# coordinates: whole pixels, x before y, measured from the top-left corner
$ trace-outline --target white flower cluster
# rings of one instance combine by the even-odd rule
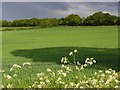
[[[69,63],[68,58],[66,57],[62,57],[61,62],[61,63],[65,64]]]
[[[71,56],[75,55],[78,51],[76,49],[72,51],[69,53],[69,56]]]
[[[95,61],[94,58],[86,58],[85,63],[91,65],[95,63],[96,63],[96,59]]]
[[[0,73],[4,73],[5,71],[4,70],[0,70]]]
[[[31,66],[31,63],[29,62],[25,62],[27,63],[23,63],[23,66]]]
[[[64,69],[69,66],[62,65],[62,69],[58,70],[53,78],[51,80],[51,75],[46,73],[47,74],[43,73],[40,73],[36,76],[43,79],[37,79],[37,81],[35,81],[33,85],[32,85],[28,87],[41,88],[48,88],[52,86],[52,88],[119,88],[119,86],[117,85],[119,81],[118,80],[118,75],[115,71],[115,70],[110,69],[105,71],[100,70],[99,72],[95,72],[94,77],[88,77],[84,76],[84,78],[82,78],[78,75],[76,76],[72,79],[67,78],[72,74],[73,76],[74,74],[74,72],[71,72],[71,68],[69,73],[65,72],[70,70],[68,69]],[[47,71],[47,72],[51,73],[53,72],[52,70],[48,68]]]
[[[15,69],[20,69],[22,67],[20,65],[16,64],[15,63],[11,69],[10,67],[10,72],[14,70]]]
[[[6,78],[8,80],[12,79],[12,76],[4,74],[4,78]]]
[[[20,80],[20,75],[26,72],[24,70],[28,71],[27,74],[26,74],[29,79],[30,80],[25,79],[28,81],[26,82],[31,81],[28,86],[25,87],[30,88],[120,88],[119,83],[120,83],[119,79],[120,77],[119,73],[114,70],[110,69],[104,71],[102,70],[97,71],[91,76],[83,75],[85,76],[80,76],[81,72],[80,71],[89,65],[93,65],[89,63],[91,62],[96,63],[96,61],[92,58],[88,58],[85,60],[85,64],[82,65],[80,62],[77,62],[77,65],[75,67],[71,65],[66,65],[62,64],[61,68],[56,71],[53,70],[49,68],[46,69],[46,73],[45,71],[43,72],[37,73],[35,77],[33,75],[32,77],[34,78],[31,78],[28,68],[26,68],[24,67],[25,65],[32,66],[32,65],[28,63],[26,64],[25,62],[23,68],[21,68],[21,66],[17,64],[14,64],[12,68],[14,69],[17,68],[16,70],[23,69],[19,74],[13,73],[10,70],[10,74],[6,74],[5,72],[1,71],[3,74],[3,82],[4,83],[0,84],[0,88],[15,88],[17,82],[19,85],[23,83],[22,80],[21,78]]]
[[[95,61],[94,58],[86,58],[85,63],[83,64],[81,64],[78,60],[76,66],[76,70],[80,71],[81,70],[82,70],[88,66],[89,65],[94,65],[92,64],[96,63],[96,59]]]

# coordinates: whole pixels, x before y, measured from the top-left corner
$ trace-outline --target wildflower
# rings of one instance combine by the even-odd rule
[[[66,65],[62,64],[62,68],[66,67],[64,66]]]
[[[60,81],[61,79],[61,77],[58,77],[57,81]]]
[[[67,83],[64,87],[65,88],[69,87],[68,86]]]
[[[0,89],[4,88],[4,85],[1,84],[0,87]]]
[[[84,88],[82,85],[80,88]]]
[[[12,77],[10,75],[7,75],[6,77],[9,81]]]
[[[42,72],[43,73],[37,73],[37,77],[43,76],[46,75]]]
[[[39,80],[43,80],[43,77],[40,77]]]
[[[76,76],[74,77],[77,79],[80,77]]]
[[[100,70],[98,71],[101,73],[104,71]]]
[[[13,77],[17,77],[17,74],[13,74]]]
[[[64,60],[64,57],[62,57],[61,62],[65,61]]]
[[[75,48],[74,53],[77,53],[77,50]]]
[[[97,72],[93,73],[96,75],[97,75]]]
[[[10,72],[13,71],[13,66],[11,69],[10,67]]]
[[[86,75],[84,75],[84,78],[86,78]]]
[[[51,72],[53,71],[49,68],[47,68],[48,73],[49,72]]]
[[[16,64],[15,63],[11,69],[10,67],[10,72],[14,70],[15,69],[20,69],[22,67],[20,65]]]
[[[66,68],[67,71],[72,71],[72,68],[71,70],[69,66],[67,67]]]
[[[63,71],[64,70],[58,70],[58,75],[60,75]]]
[[[108,70],[106,70],[105,73],[109,74],[112,73]]]
[[[12,88],[12,86],[13,85],[9,84],[8,83],[7,88]]]
[[[30,86],[28,86],[28,88],[33,88]]]
[[[67,57],[64,57],[64,60],[67,61],[68,60]]]
[[[86,58],[86,60],[89,60],[89,58]]]
[[[32,87],[35,87],[35,84],[33,84]]]
[[[94,62],[89,62],[90,65],[94,64],[92,63]]]
[[[114,81],[117,83],[119,83],[119,81],[117,80]]]
[[[82,69],[80,70],[84,69],[82,64],[80,69]]]
[[[109,67],[109,71],[112,71],[111,67],[110,69]]]
[[[50,83],[50,80],[47,79],[46,82],[49,83]]]
[[[92,60],[95,58],[90,58]]]
[[[102,74],[101,77],[104,77],[105,75],[106,74]]]
[[[18,69],[22,67],[21,66],[17,64],[14,64],[13,67],[18,68]]]
[[[74,83],[72,82],[69,84],[72,86],[74,86]]]
[[[93,63],[96,63],[95,59],[94,61],[93,59]]]
[[[119,86],[115,86],[114,88],[119,88]]]
[[[39,83],[38,88],[42,88],[42,84],[41,86]]]
[[[66,73],[63,72],[62,74],[65,78],[66,77]]]
[[[70,51],[69,56],[72,56],[73,54],[73,52],[71,52]]]
[[[81,65],[82,64],[78,61],[77,60],[77,65]]]
[[[37,81],[33,82],[36,84],[39,82]]]
[[[76,85],[76,88],[78,88],[80,84],[78,82]]]
[[[45,84],[42,80],[40,83],[41,85],[45,85]]]
[[[87,67],[87,64],[82,65],[85,67]]]
[[[76,70],[80,71],[79,67],[77,66],[76,65]]]
[[[4,73],[5,71],[4,70],[0,70],[0,73]]]
[[[65,84],[65,82],[60,81],[59,83],[61,84]]]
[[[25,62],[27,63],[23,63],[23,66],[28,66],[26,65],[31,66],[31,63],[29,62]]]
[[[89,58],[86,58],[85,63],[88,63]]]
[[[62,63],[66,64],[67,63],[69,62],[67,58],[68,57],[62,57],[61,62]]]

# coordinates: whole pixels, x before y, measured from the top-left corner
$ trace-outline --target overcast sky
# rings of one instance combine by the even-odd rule
[[[3,2],[2,5],[2,19],[9,20],[19,19],[26,18],[34,18],[32,17],[41,18],[49,17],[52,18],[59,18],[67,16],[69,14],[77,14],[81,16],[81,17],[85,17],[94,13],[95,12],[100,11],[105,12],[109,12],[109,13],[114,15],[118,15],[118,3],[116,2]]]
[[[119,2],[119,0],[34,0],[34,2]],[[33,2],[33,0],[0,0],[3,2]]]

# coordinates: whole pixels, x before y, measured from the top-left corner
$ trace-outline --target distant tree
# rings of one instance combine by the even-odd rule
[[[120,25],[120,17],[119,16],[116,23],[118,24],[116,25]]]
[[[87,17],[84,21],[84,25],[116,25],[117,23],[117,16],[110,15],[109,13],[96,12],[95,14],[94,12],[94,14]]]
[[[58,26],[59,24],[59,20],[55,18],[43,18],[45,19],[40,19],[40,26],[43,27],[47,27]]]
[[[63,19],[63,24],[71,26],[76,26],[80,25],[82,20],[80,16],[79,18],[79,15],[73,14],[71,14],[69,15]]]
[[[0,27],[2,27],[2,20],[0,20]]]
[[[14,20],[11,22],[10,22],[6,20],[2,20],[0,23],[2,23],[2,26],[5,27],[13,26],[14,27],[30,26],[36,26],[45,27],[49,27],[61,25],[75,26],[86,25],[98,26],[99,25],[120,25],[120,17],[119,17],[112,15],[108,14],[110,13],[97,12],[85,18],[81,18],[79,15],[75,14],[71,14],[64,18],[58,18],[60,19],[54,18],[41,18],[43,19],[38,18],[24,19]]]
[[[3,27],[9,27],[10,26],[10,22],[9,22],[6,20],[2,20],[1,22]]]
[[[39,26],[39,19],[37,18],[32,18],[28,20],[27,24],[30,26]]]

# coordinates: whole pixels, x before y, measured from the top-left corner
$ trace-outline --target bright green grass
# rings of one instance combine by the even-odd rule
[[[57,27],[47,28],[41,29],[43,28],[38,29],[21,31],[7,31],[3,32],[3,58],[2,63],[3,61],[3,69],[7,71],[8,71],[11,66],[16,63],[19,64],[23,64],[21,63],[30,61],[33,65],[33,69],[29,70],[31,72],[30,75],[32,79],[36,73],[36,72],[45,71],[48,67],[54,69],[52,70],[56,70],[61,67],[60,66],[60,61],[63,55],[68,55],[71,50],[77,49],[78,51],[77,60],[79,60],[82,64],[86,57],[94,57],[97,62],[96,64],[90,67],[83,72],[83,76],[85,74],[90,75],[95,71],[101,69],[113,68],[113,69],[117,70],[118,68],[118,60],[117,58],[118,54],[117,50],[118,46],[118,27],[116,26],[90,26],[92,27],[88,26],[82,27],[84,26],[80,26],[76,27]],[[15,86],[18,87],[23,87],[28,85],[28,84],[25,80],[28,78],[23,75],[21,77],[24,81],[23,85],[19,86]]]

